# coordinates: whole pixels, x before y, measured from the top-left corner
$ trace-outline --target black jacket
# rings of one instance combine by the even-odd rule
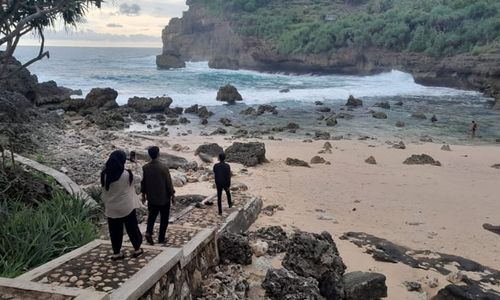
[[[168,167],[163,164],[157,160],[153,160],[153,161],[143,166],[143,178],[141,184],[141,193],[146,194],[148,203],[155,205],[165,205],[170,203],[171,198],[175,193],[172,182],[170,174]]]
[[[216,186],[221,187],[230,187],[231,183],[231,170],[229,164],[222,162],[214,165],[213,169],[215,180]]]

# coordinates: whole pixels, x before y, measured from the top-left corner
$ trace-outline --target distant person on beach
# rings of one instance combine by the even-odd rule
[[[233,207],[232,206],[230,190],[231,182],[231,170],[229,164],[225,163],[226,157],[224,153],[219,153],[219,163],[215,164],[213,168],[217,192],[218,210],[219,215],[222,215],[222,192],[225,191],[227,198],[229,208]]]
[[[433,115],[431,119],[432,124],[433,123],[436,123],[438,120],[436,116],[437,115]]]
[[[154,244],[153,237],[154,224],[155,224],[158,214],[160,214],[160,225],[158,239],[158,243],[162,244],[166,242],[166,238],[165,238],[169,220],[171,204],[174,199],[175,192],[168,167],[159,161],[159,148],[155,146],[148,149],[148,153],[152,161],[143,166],[143,178],[141,186],[142,199],[143,203],[147,201],[148,212],[147,225],[145,236],[147,242],[152,245]]]
[[[134,183],[138,183],[142,180],[138,176],[134,176],[130,170],[125,170],[126,155],[124,151],[117,150],[112,152],[105,165],[105,167],[101,174],[101,185],[103,189],[102,197],[105,208],[105,214],[107,217],[110,237],[113,251],[112,260],[119,260],[125,257],[121,250],[123,239],[123,229],[124,225],[131,242],[135,250],[132,254],[133,257],[138,257],[144,252],[141,247],[143,239],[138,224],[136,213],[136,209],[138,206],[138,199],[134,187]]]
[[[473,120],[471,124],[471,136],[473,139],[476,135],[476,132],[478,128],[478,124]]]

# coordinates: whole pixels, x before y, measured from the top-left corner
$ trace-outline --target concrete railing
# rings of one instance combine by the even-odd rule
[[[65,174],[54,169],[22,156],[18,154],[14,154],[14,159],[19,163],[49,176],[55,179],[68,193],[76,195],[81,198],[85,201],[87,205],[96,206],[97,204],[80,186],[73,181]]]

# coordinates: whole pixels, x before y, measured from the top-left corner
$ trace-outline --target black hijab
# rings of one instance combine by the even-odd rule
[[[126,153],[122,150],[114,150],[110,155],[105,165],[105,167],[101,174],[101,185],[108,191],[111,183],[118,181],[122,174],[125,168],[126,158]],[[130,170],[128,170],[129,174],[129,180],[131,185],[133,180],[133,176]]]

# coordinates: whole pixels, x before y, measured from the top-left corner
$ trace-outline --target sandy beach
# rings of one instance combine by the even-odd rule
[[[326,230],[332,234],[349,271],[375,271],[386,275],[390,299],[428,299],[449,283],[445,276],[431,270],[415,269],[401,263],[395,264],[376,261],[361,248],[348,241],[338,239],[346,232],[364,232],[415,250],[426,250],[455,255],[473,260],[494,269],[500,269],[500,237],[481,228],[483,223],[499,224],[500,201],[497,194],[499,170],[490,166],[498,162],[498,146],[451,146],[451,151],[443,151],[440,144],[408,144],[405,150],[395,149],[382,140],[357,141],[353,140],[331,141],[333,148],[331,154],[318,154],[331,164],[314,165],[310,168],[287,166],[284,160],[289,157],[310,161],[323,147],[325,141],[304,142],[297,140],[265,140],[268,163],[248,169],[248,173],[240,172],[244,167],[233,163],[234,182],[242,182],[249,186],[249,193],[263,197],[264,205],[278,205],[283,208],[270,217],[262,213],[253,229],[271,225],[279,225],[291,232],[296,229],[318,233]],[[190,147],[179,152],[168,149],[167,152],[201,162],[194,154],[194,150],[201,144],[214,141],[225,148],[234,142],[219,136],[207,137],[182,136],[178,137],[160,137],[140,143],[144,147],[158,142],[154,140]],[[404,165],[403,162],[409,155],[426,153],[442,163],[442,167],[427,165]],[[178,190],[180,194],[196,193],[213,194],[212,184],[208,182],[189,183]],[[408,292],[403,281],[419,281],[425,293]],[[372,166],[364,161],[370,156],[374,156],[378,164]],[[427,282],[438,278],[439,286],[430,288]]]

